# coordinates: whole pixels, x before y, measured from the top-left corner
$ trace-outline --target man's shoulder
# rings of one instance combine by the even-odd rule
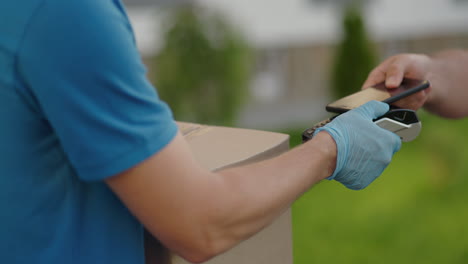
[[[120,1],[106,0],[70,0],[66,1],[62,0],[0,0],[0,16],[2,20],[0,24],[0,35],[10,35],[9,39],[16,39],[21,37],[21,36],[31,23],[34,23],[34,19],[38,18],[46,18],[57,26],[58,19],[62,23],[73,23],[83,21],[96,19],[100,17],[108,17],[109,14],[122,15],[123,8]],[[12,38],[11,34],[15,34],[16,38]]]
[[[32,0],[41,2],[40,7],[38,7],[31,24],[38,22],[42,26],[41,28],[35,27],[35,30],[44,31],[45,34],[61,34],[63,30],[72,30],[78,35],[82,34],[87,35],[94,34],[90,32],[106,31],[107,29],[115,27],[117,21],[126,25],[130,23],[124,7],[120,1],[116,0],[41,0]]]
[[[67,1],[61,0],[33,0],[31,1],[41,2],[44,7],[44,12],[57,12],[63,15],[65,15],[69,18],[73,18],[77,13],[78,15],[82,12],[85,12],[88,16],[92,16],[94,14],[110,13],[116,11],[123,11],[123,6],[120,1],[108,0],[71,0]]]
[[[56,43],[60,43],[64,44],[76,41],[96,40],[96,35],[115,29],[119,22],[126,26],[130,24],[124,8],[120,1],[108,0],[30,0],[35,2],[36,6],[29,18],[24,28],[24,41],[42,42],[47,44]]]
[[[14,35],[20,37],[22,31],[27,25],[29,21],[35,12],[41,5],[43,2],[43,0],[2,0],[0,3],[0,15],[2,22],[0,25],[0,35],[4,36],[8,36],[9,39],[15,39]]]
[[[30,19],[38,13],[49,13],[53,14],[58,13],[65,15],[70,18],[82,11],[94,11],[99,12],[102,10],[108,10],[116,7],[117,2],[110,0],[72,0],[68,1],[58,0],[2,0],[0,3],[0,14],[3,22],[6,19],[17,20],[17,22]],[[18,23],[12,24],[4,23],[11,27]]]

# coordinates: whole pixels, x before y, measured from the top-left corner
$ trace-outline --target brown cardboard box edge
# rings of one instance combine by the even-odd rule
[[[179,129],[189,144],[196,159],[204,166],[208,169],[215,171],[216,170],[242,165],[267,159],[276,156],[289,149],[289,135],[278,133],[257,130],[238,128],[211,126],[182,122],[178,122]]]
[[[190,123],[178,122],[179,129],[189,144],[194,156],[202,165],[211,170],[215,170],[242,165],[267,159],[281,154],[289,149],[289,136],[284,134],[247,129],[209,126]],[[292,264],[292,238],[290,208],[273,223],[257,234],[225,253],[205,263],[207,264]],[[158,258],[161,264],[170,262],[169,257],[155,240],[146,234],[147,263],[157,263]],[[171,261],[175,264],[183,264],[188,262],[178,257],[174,257]],[[154,246],[160,249],[155,251]]]

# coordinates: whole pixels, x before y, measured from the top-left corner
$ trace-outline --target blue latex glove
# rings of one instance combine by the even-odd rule
[[[390,162],[394,153],[400,149],[401,145],[401,140],[399,136],[374,124],[373,120],[385,114],[389,109],[388,104],[375,101],[371,101],[357,108],[340,115],[327,125],[316,130],[315,134],[321,131],[326,131],[332,136],[336,143],[337,149],[337,157],[336,168],[333,174],[326,179],[330,180],[334,179],[340,182],[349,189],[358,190],[365,188],[378,177],[379,177]]]

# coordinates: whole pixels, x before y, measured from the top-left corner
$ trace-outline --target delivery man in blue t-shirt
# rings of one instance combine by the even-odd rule
[[[143,227],[173,252],[193,262],[202,262],[231,248],[268,225],[310,187],[325,178],[337,180],[352,189],[362,189],[380,175],[401,145],[399,137],[375,125],[372,120],[386,112],[388,105],[374,101],[341,116],[322,129],[307,143],[271,160],[218,172],[207,171],[194,160],[185,141],[180,134],[167,105],[158,99],[157,93],[145,77],[145,69],[136,48],[132,29],[120,0],[1,0],[0,8],[0,263],[24,263],[47,264],[59,263],[144,264]]]

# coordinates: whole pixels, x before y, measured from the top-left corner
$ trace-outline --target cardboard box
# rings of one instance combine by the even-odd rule
[[[242,165],[274,157],[289,149],[289,136],[284,134],[247,129],[207,126],[188,123],[179,123],[179,127],[189,144],[196,158],[202,165],[211,170],[218,170],[224,168]],[[291,213],[289,209],[271,225],[249,239],[241,243],[234,248],[219,256],[205,263],[208,264],[292,264],[292,244]],[[176,256],[173,260],[173,264],[182,264],[187,262]]]
[[[267,159],[281,154],[289,149],[289,136],[284,134],[246,129],[209,126],[190,123],[178,122],[179,128],[189,144],[196,159],[209,170],[215,170],[242,165]],[[292,240],[291,213],[290,208],[273,223],[257,234],[228,251],[204,263],[209,264],[292,264],[293,260],[292,253]],[[171,263],[170,255],[164,250],[160,244],[146,233],[145,244],[148,264],[162,264]],[[172,259],[172,264],[184,264],[189,263],[175,255]]]

